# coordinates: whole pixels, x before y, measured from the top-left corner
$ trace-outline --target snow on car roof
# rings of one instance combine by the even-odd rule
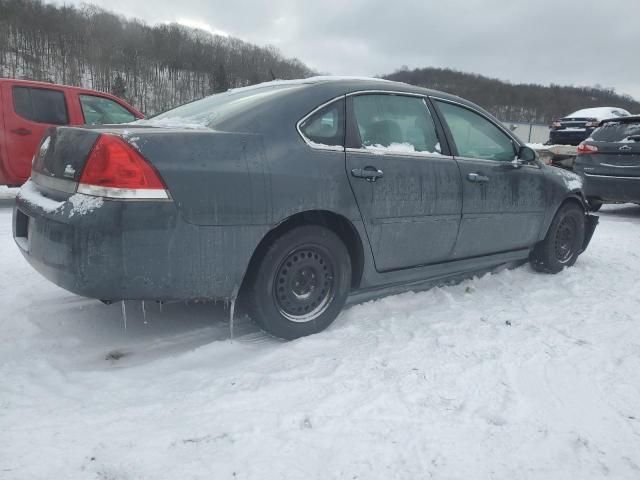
[[[297,85],[317,83],[333,81],[369,81],[390,82],[392,81],[380,78],[359,76],[322,75],[324,76],[317,76],[299,79],[283,80],[276,80],[264,82],[257,84],[244,87],[232,88],[227,91],[232,92],[245,91],[249,90],[266,87],[276,86]]]
[[[573,113],[564,118],[589,118],[604,119],[614,117],[618,117],[631,115],[625,110],[620,108],[614,107],[596,107],[594,108],[581,109]]]

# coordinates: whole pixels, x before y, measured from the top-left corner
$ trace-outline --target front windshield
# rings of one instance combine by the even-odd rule
[[[152,118],[135,122],[137,124],[159,126],[175,126],[196,128],[211,127],[239,113],[250,110],[265,102],[303,86],[302,84],[273,84],[233,89],[223,93],[215,94],[164,112]]]

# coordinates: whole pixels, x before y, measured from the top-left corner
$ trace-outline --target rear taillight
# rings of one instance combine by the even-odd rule
[[[164,183],[158,173],[146,159],[135,149],[120,137],[108,134],[101,134],[90,152],[81,175],[77,191],[85,194],[105,197],[131,199],[168,199],[169,196]]]
[[[577,153],[580,154],[586,154],[597,153],[598,151],[598,147],[594,145],[582,143],[580,143],[577,148]]]

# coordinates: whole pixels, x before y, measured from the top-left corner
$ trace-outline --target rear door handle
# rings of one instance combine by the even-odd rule
[[[375,167],[371,166],[368,166],[362,169],[358,168],[351,169],[352,176],[359,178],[364,178],[370,182],[375,182],[379,178],[383,177],[384,173],[383,171]]]
[[[23,136],[31,135],[32,133],[32,131],[25,128],[17,128],[19,129],[14,129],[10,132],[18,135]]]
[[[480,183],[486,183],[490,181],[490,177],[477,173],[469,173],[467,176],[467,180],[471,182]]]

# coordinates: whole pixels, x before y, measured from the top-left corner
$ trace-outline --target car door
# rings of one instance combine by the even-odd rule
[[[4,85],[5,115],[5,141],[6,155],[4,168],[11,180],[17,183],[23,183],[30,175],[32,158],[46,129],[53,125],[64,125],[69,124],[69,116],[64,91],[60,89],[15,85],[8,83]]]
[[[85,124],[93,125],[102,124],[118,124],[131,122],[137,120],[135,115],[123,106],[111,99],[97,95],[85,94],[79,94],[78,96]]]
[[[346,158],[347,174],[365,226],[377,271],[386,271],[442,262],[451,257],[459,226],[462,206],[462,189],[458,167],[441,140],[443,133],[434,119],[425,99],[419,96],[385,93],[350,94],[347,104],[347,121]]]
[[[480,112],[470,107],[439,99],[433,99],[448,134],[456,161],[459,166],[463,187],[463,205],[460,229],[454,252],[454,258],[460,259],[531,247],[537,240],[543,223],[546,198],[544,175],[538,163],[522,164],[515,161],[517,148],[515,141],[495,122]]]

